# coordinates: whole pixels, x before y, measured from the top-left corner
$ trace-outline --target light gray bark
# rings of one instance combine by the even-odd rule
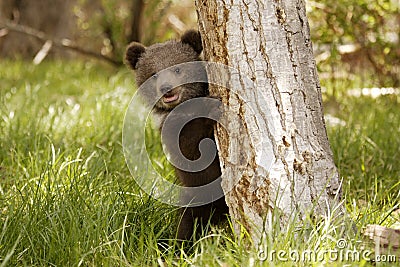
[[[229,1],[219,0],[208,1],[196,0],[199,22],[199,26],[203,39],[205,60],[226,64],[237,70],[237,79],[230,79],[227,83],[228,87],[239,87],[238,92],[211,85],[211,92],[222,97],[222,101],[228,106],[231,113],[240,116],[232,116],[223,130],[220,125],[217,130],[217,136],[222,172],[222,181],[231,215],[236,229],[240,229],[236,221],[247,228],[256,243],[260,240],[262,229],[268,229],[274,219],[279,220],[282,227],[293,219],[301,223],[309,212],[316,216],[323,214],[338,201],[340,194],[339,174],[335,166],[327,135],[323,116],[320,86],[313,54],[309,28],[305,10],[305,3],[300,0]],[[246,85],[245,77],[253,81],[255,89]],[[279,211],[279,218],[272,216],[273,211]],[[242,122],[245,127],[238,127]]]

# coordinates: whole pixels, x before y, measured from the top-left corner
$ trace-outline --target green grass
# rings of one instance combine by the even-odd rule
[[[249,247],[244,230],[241,236],[234,236],[229,225],[221,229],[213,228],[188,251],[183,252],[174,240],[176,225],[176,208],[161,204],[145,194],[137,187],[126,166],[122,151],[122,127],[125,110],[134,91],[134,83],[129,71],[112,69],[90,63],[76,62],[46,62],[38,66],[19,61],[14,62],[2,60],[0,66],[0,266],[157,266],[164,262],[168,266],[269,266],[271,262],[259,260],[258,251]],[[332,249],[342,236],[352,244],[361,239],[360,234],[351,232],[351,219],[359,229],[371,222],[389,226],[397,222],[393,210],[399,208],[400,168],[398,161],[400,154],[400,100],[398,96],[387,96],[376,99],[347,97],[343,92],[348,85],[337,86],[336,116],[345,121],[345,126],[327,127],[336,162],[344,179],[343,189],[346,207],[350,218],[336,218],[335,213],[323,223],[316,225],[312,223],[299,229],[292,224],[282,231],[276,231],[265,239],[268,249],[282,250]],[[148,147],[153,155],[161,155],[161,146]],[[165,167],[165,159],[154,160],[160,171]],[[282,262],[275,258],[274,263],[280,266],[293,266],[292,262]],[[373,264],[364,262],[348,262],[354,266]],[[148,132],[148,137],[154,137],[154,132]],[[166,167],[166,174],[172,170]]]

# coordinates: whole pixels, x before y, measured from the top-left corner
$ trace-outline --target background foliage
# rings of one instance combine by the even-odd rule
[[[318,50],[317,58],[321,72],[329,72],[334,76],[346,76],[346,72],[352,75],[361,74],[377,86],[400,86],[400,15],[399,2],[395,0],[351,0],[347,1],[308,1],[309,9],[308,15],[312,29],[312,39]]]
[[[194,1],[186,0],[181,1],[173,0],[79,0],[63,1],[43,0],[36,2],[25,0],[3,0],[0,4],[0,18],[6,18],[48,33],[58,38],[67,37],[82,46],[122,62],[123,53],[127,43],[133,41],[140,41],[146,45],[176,37],[186,29],[197,27]],[[324,0],[320,1],[307,1],[307,7],[316,57],[320,72],[332,79],[355,79],[361,75],[363,80],[368,80],[367,86],[376,86],[397,87],[400,83],[400,9],[398,0],[348,0],[333,1]],[[15,57],[16,53],[23,57],[32,58],[43,44],[32,38],[26,43],[26,36],[9,33],[0,37],[0,55]],[[62,51],[57,51],[56,55],[67,56]],[[63,14],[57,11],[64,10]],[[43,8],[48,6],[53,8]]]

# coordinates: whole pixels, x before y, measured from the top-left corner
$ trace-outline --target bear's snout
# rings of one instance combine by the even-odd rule
[[[173,86],[169,84],[164,84],[162,85],[161,85],[159,90],[161,93],[163,95],[167,93],[173,89]]]

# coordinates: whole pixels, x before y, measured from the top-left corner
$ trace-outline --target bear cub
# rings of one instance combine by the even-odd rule
[[[173,40],[146,47],[139,43],[133,42],[126,48],[125,63],[135,72],[137,86],[145,85],[143,92],[143,98],[154,104],[153,112],[160,120],[160,131],[169,113],[178,118],[167,119],[173,123],[168,128],[175,127],[174,121],[178,123],[180,115],[184,118],[186,114],[180,114],[170,113],[174,108],[188,100],[203,97],[210,97],[207,82],[198,82],[182,83],[185,77],[200,77],[199,81],[207,81],[206,70],[202,64],[197,64],[193,67],[178,64],[201,61],[200,55],[203,50],[200,33],[191,29],[182,35],[180,40]],[[214,129],[215,121],[205,117],[199,117],[191,120],[184,125],[179,134],[179,148],[173,141],[175,132],[170,134],[163,131],[163,144],[172,157],[176,156],[178,148],[180,152],[187,160],[194,161],[200,158],[201,154],[199,147],[201,141],[208,138],[215,142],[214,137]],[[181,240],[188,240],[192,237],[196,220],[200,225],[204,225],[209,221],[215,225],[224,220],[229,212],[223,196],[208,204],[197,206],[181,207],[181,217],[178,228],[177,238]],[[181,184],[186,187],[196,187],[208,184],[220,177],[221,173],[218,155],[216,155],[210,164],[205,169],[197,171],[190,171],[173,166]],[[191,193],[182,192],[181,201],[186,203]],[[216,184],[212,191],[221,191],[220,182]],[[204,196],[212,192],[202,192]]]

